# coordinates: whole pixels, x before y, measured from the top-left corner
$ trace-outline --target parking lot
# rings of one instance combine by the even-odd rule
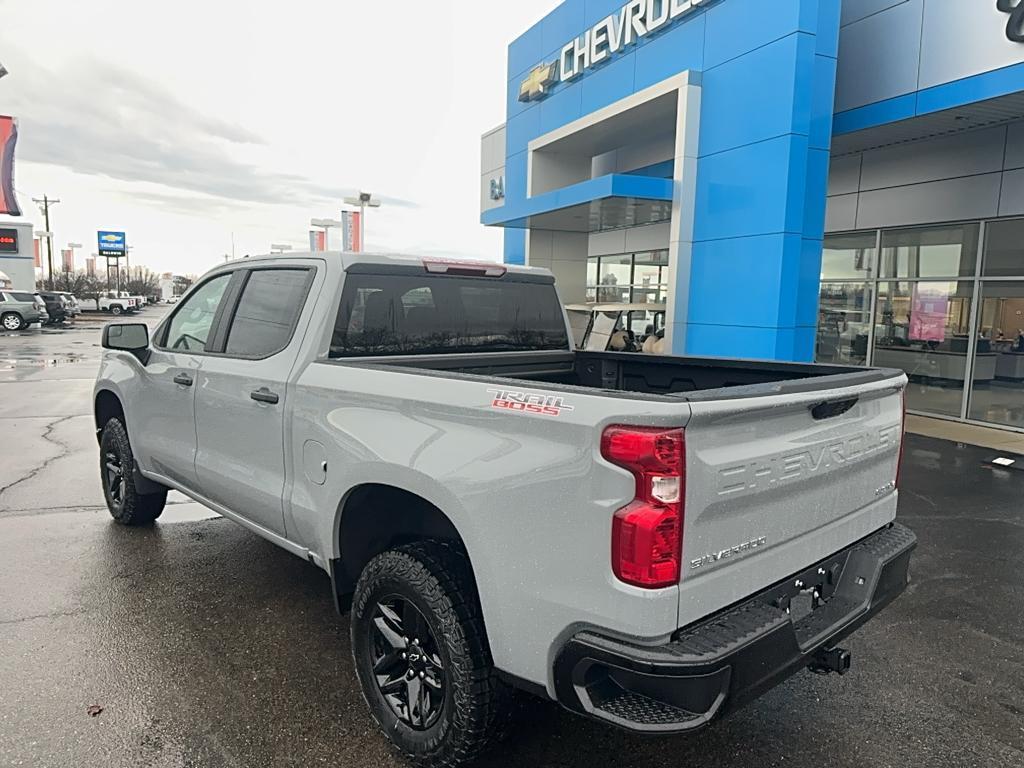
[[[111,523],[100,490],[90,395],[100,357],[99,332],[105,317],[86,314],[70,329],[0,334],[0,693],[0,766],[399,766],[365,709],[350,662],[346,622],[335,615],[326,574],[176,494],[157,526],[147,530],[126,530]],[[631,766],[648,765],[757,766],[1024,766],[1024,503],[1024,474],[985,468],[993,452],[912,435],[907,445],[900,516],[920,537],[911,587],[892,607],[850,639],[854,670],[844,678],[800,674],[732,717],[693,738],[642,739],[578,719],[550,704],[523,699],[518,730],[487,765]],[[155,324],[167,308],[151,308],[142,318]]]

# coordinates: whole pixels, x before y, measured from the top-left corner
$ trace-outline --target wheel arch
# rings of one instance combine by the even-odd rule
[[[378,554],[394,547],[425,540],[446,541],[458,547],[466,556],[475,585],[476,577],[471,554],[462,535],[453,521],[437,504],[421,495],[397,486],[376,482],[364,482],[348,490],[337,507],[334,530],[334,553],[330,563],[330,573],[339,610],[345,606],[365,565]]]
[[[101,389],[94,396],[94,415],[97,437],[97,441],[105,424],[112,418],[119,418],[127,429],[123,404],[119,396],[111,390]]]

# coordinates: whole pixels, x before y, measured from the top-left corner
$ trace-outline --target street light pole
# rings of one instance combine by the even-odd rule
[[[44,216],[46,231],[52,235],[47,238],[47,249],[49,280],[49,289],[54,290],[53,261],[52,234],[49,213],[50,206],[62,202],[58,199],[50,199],[45,194],[42,199],[33,198],[33,202],[38,204]]]

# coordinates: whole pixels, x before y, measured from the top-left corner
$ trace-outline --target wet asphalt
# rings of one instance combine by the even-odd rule
[[[0,766],[400,766],[365,711],[350,661],[346,622],[334,614],[326,574],[178,495],[152,530],[125,530],[112,524],[102,503],[90,406],[102,318],[92,316],[66,330],[0,335]],[[692,738],[640,738],[579,719],[548,703],[523,698],[514,734],[482,766],[612,766],[793,767],[1024,766],[1024,473],[984,468],[991,451],[912,436],[908,442],[899,515],[920,537],[909,592],[845,643],[853,652],[853,672],[842,678],[801,673],[725,721]],[[142,316],[152,322],[164,311],[150,308]]]

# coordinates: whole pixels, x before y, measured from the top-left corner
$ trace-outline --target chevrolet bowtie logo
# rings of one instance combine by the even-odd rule
[[[522,83],[520,88],[519,101],[526,102],[539,100],[548,95],[550,88],[558,81],[558,66],[557,62],[542,64],[531,70],[527,77]]]

